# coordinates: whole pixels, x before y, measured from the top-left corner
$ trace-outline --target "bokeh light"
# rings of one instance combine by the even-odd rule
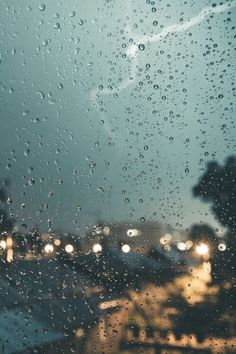
[[[200,255],[205,255],[209,253],[209,248],[207,244],[203,243],[202,243],[196,246],[196,252]]]
[[[54,250],[54,248],[52,244],[46,244],[44,248],[44,251],[47,253],[52,253]]]
[[[93,245],[93,251],[94,253],[98,253],[102,251],[102,247],[101,244],[97,243]]]
[[[122,251],[125,253],[131,252],[130,251],[130,246],[128,244],[124,244],[122,247]]]
[[[74,250],[74,249],[73,245],[69,244],[68,243],[65,247],[65,251],[68,253],[72,253]]]

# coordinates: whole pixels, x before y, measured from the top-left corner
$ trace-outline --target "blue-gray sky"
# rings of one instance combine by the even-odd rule
[[[187,228],[194,222],[208,222],[214,226],[218,226],[210,211],[210,206],[192,198],[191,187],[196,184],[208,161],[214,159],[221,162],[229,155],[235,152],[235,36],[236,2],[228,1],[221,3],[203,0],[197,1],[156,1],[154,5],[149,1],[96,0],[92,1],[54,1],[34,2],[10,0],[1,5],[0,20],[0,92],[1,146],[0,175],[11,179],[12,212],[19,222],[29,226],[38,225],[43,229],[47,229],[47,220],[52,219],[52,227],[73,230],[95,222],[98,218],[111,221],[152,219],[173,225],[178,228]]]

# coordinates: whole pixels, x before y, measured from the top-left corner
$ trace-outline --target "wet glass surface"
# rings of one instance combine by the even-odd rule
[[[0,233],[0,353],[42,353],[125,354],[234,353],[236,344],[235,315],[236,154],[235,99],[235,72],[236,1],[200,1],[136,0],[51,1],[39,2],[10,0],[1,2],[0,20]]]

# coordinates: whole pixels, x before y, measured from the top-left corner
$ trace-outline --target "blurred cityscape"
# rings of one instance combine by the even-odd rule
[[[7,209],[10,198],[7,194],[7,186],[3,185],[0,190],[1,207],[0,242],[0,299],[1,303],[0,322],[0,353],[79,353],[84,354],[153,353],[234,353],[236,344],[235,295],[235,172],[236,166],[234,158],[229,158],[225,166],[221,168],[215,164],[209,164],[208,169],[192,192],[206,201],[212,201],[214,211],[227,230],[221,239],[210,225],[198,223],[194,224],[187,230],[175,230],[170,226],[151,221],[137,224],[128,222],[116,223],[99,222],[85,232],[78,234],[56,232],[51,229],[45,233],[36,228],[28,232],[21,232]],[[223,178],[224,182],[218,187],[217,178]],[[208,183],[209,175],[211,184],[212,190]],[[216,180],[212,183],[213,175]],[[217,199],[213,198],[217,192]]]

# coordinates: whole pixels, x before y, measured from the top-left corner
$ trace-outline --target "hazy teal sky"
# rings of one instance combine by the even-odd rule
[[[88,223],[94,223],[98,218],[111,221],[153,219],[181,228],[189,227],[191,223],[203,221],[215,224],[209,207],[192,198],[191,189],[203,172],[207,161],[214,159],[220,162],[235,151],[235,48],[236,2],[194,1],[153,1],[136,0],[46,1],[42,2],[9,0],[2,4],[0,15],[0,130],[1,148],[0,175],[11,179],[12,211],[20,223],[25,223],[30,227],[37,224],[43,229],[47,229],[47,220],[52,219],[52,228],[77,229]]]

